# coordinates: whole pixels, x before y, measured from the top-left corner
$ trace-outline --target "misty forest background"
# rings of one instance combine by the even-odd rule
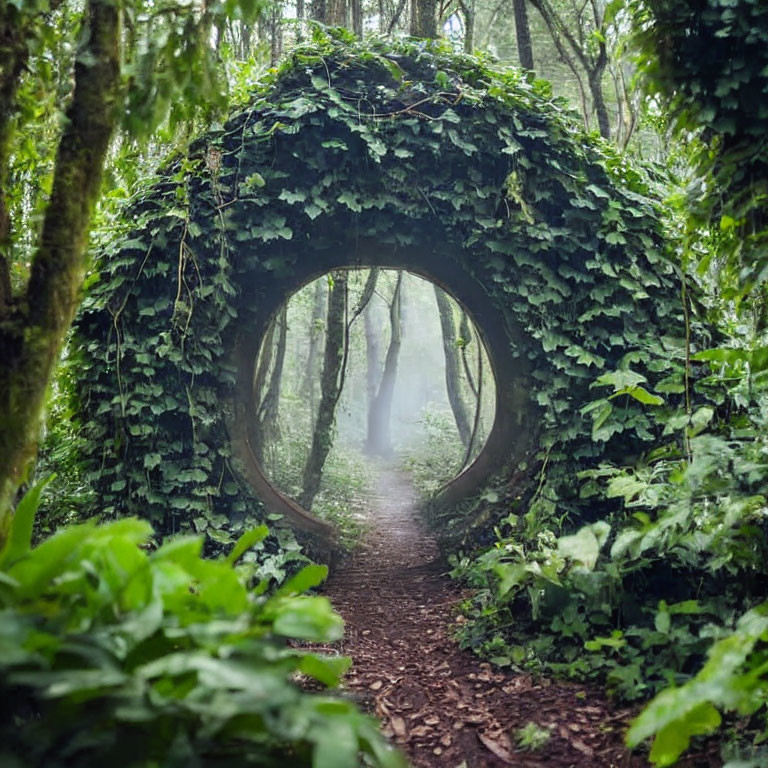
[[[594,398],[578,405],[596,446],[627,430],[627,405],[642,406],[645,451],[596,463],[570,479],[574,494],[595,513],[577,520],[550,488],[557,444],[542,446],[526,509],[514,509],[491,482],[482,499],[495,510],[468,536],[445,545],[453,576],[467,590],[456,641],[499,667],[594,682],[619,702],[639,705],[626,741],[657,765],[672,765],[713,735],[723,764],[738,768],[768,765],[768,625],[767,580],[768,260],[768,7],[760,0],[218,0],[206,3],[141,0],[0,0],[0,759],[3,765],[162,765],[227,765],[400,766],[403,760],[352,701],[333,696],[349,660],[301,648],[304,641],[329,644],[341,637],[341,620],[317,589],[327,574],[276,515],[266,515],[237,537],[215,516],[192,512],[183,536],[103,504],[79,387],[87,351],[68,341],[79,304],[98,290],[101,272],[88,261],[126,230],[126,206],[147,198],[154,174],[171,156],[184,176],[190,142],[290,67],[297,45],[316,58],[342,50],[376,59],[378,48],[412,36],[423,56],[476,56],[477,67],[527,69],[515,82],[547,101],[585,153],[593,152],[622,184],[643,186],[661,211],[680,321],[651,342],[665,359],[653,381],[635,371],[631,354],[612,370],[595,371]],[[322,275],[290,296],[270,322],[254,372],[258,459],[275,487],[336,528],[346,553],[360,546],[378,466],[407,474],[426,502],[478,455],[493,424],[497,382],[480,334],[462,307],[443,289],[416,274],[366,266]],[[215,493],[236,493],[236,480],[223,474]],[[294,684],[297,675],[312,678],[322,694]],[[185,308],[181,277],[173,315]],[[147,474],[166,459],[148,454]],[[507,193],[525,209],[513,184]]]

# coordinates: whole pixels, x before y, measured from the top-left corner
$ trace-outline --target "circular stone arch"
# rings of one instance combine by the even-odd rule
[[[265,298],[258,303],[258,314],[238,338],[233,354],[237,377],[229,411],[228,430],[241,471],[269,509],[283,515],[305,531],[330,541],[335,536],[332,527],[309,513],[274,487],[259,463],[252,447],[260,438],[256,431],[256,401],[252,389],[254,372],[264,338],[271,321],[288,298],[307,283],[337,269],[371,267],[406,270],[438,285],[460,304],[473,322],[485,347],[496,383],[495,412],[493,424],[482,449],[472,463],[440,489],[432,504],[442,507],[454,506],[479,491],[489,478],[520,462],[535,441],[537,407],[532,404],[529,394],[531,383],[527,361],[514,354],[524,338],[522,328],[505,323],[497,307],[491,302],[485,289],[450,243],[439,241],[439,232],[434,238],[407,246],[395,246],[360,238],[337,242],[334,248],[312,252],[311,258],[298,259],[289,277],[260,280]]]
[[[595,397],[592,386],[598,376],[620,368],[650,385],[674,374],[668,351],[659,347],[658,338],[679,316],[674,270],[663,252],[659,214],[643,175],[598,138],[586,136],[546,87],[517,71],[497,71],[476,58],[454,54],[435,42],[359,43],[319,36],[296,52],[225,124],[196,140],[182,156],[171,158],[125,210],[124,229],[97,257],[98,275],[77,322],[75,347],[84,435],[89,439],[91,475],[105,510],[150,516],[162,531],[204,530],[216,541],[228,541],[266,505],[327,544],[333,531],[273,489],[250,452],[253,367],[268,321],[292,292],[311,279],[336,268],[366,266],[405,268],[441,285],[466,307],[486,343],[496,379],[496,420],[482,455],[446,489],[442,502],[455,506],[495,475],[503,508],[530,500],[527,489],[547,485],[549,496],[577,518],[585,512],[573,477],[578,470],[639,450],[653,437],[650,418],[633,399],[601,427],[582,408]]]

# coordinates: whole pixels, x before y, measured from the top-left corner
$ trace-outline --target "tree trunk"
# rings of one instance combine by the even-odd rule
[[[277,3],[273,8],[270,20],[270,66],[276,66],[282,52],[282,42],[281,9]]]
[[[316,408],[316,378],[317,356],[320,341],[323,335],[322,320],[327,305],[327,282],[324,278],[316,281],[315,286],[309,332],[309,345],[303,381],[301,391],[309,403],[311,418],[314,419]]]
[[[5,2],[0,2],[0,322],[4,321],[10,313],[12,302],[10,267],[11,228],[10,213],[7,206],[7,191],[9,180],[9,165],[16,95],[20,77],[25,68],[28,56],[27,38],[28,31],[13,24]],[[7,352],[0,347],[0,360],[5,358]]]
[[[346,326],[345,317],[347,302],[347,276],[345,271],[341,270],[333,273],[333,284],[329,293],[326,338],[323,369],[321,380],[321,397],[311,443],[311,447],[303,470],[302,491],[299,502],[306,510],[311,510],[314,499],[319,489],[324,465],[333,441],[333,431],[336,404],[340,393],[340,378],[346,344]]]
[[[466,312],[462,311],[459,329],[459,334],[461,342],[460,349],[464,373],[473,396],[478,399],[478,391],[476,383],[470,367],[467,355],[467,351],[472,340],[472,330]],[[482,354],[482,350],[478,347],[478,354]]]
[[[434,289],[442,331],[443,345],[445,361],[445,379],[448,398],[462,444],[466,447],[469,443],[471,432],[470,421],[465,404],[461,395],[460,382],[460,366],[456,332],[451,303],[444,291],[435,284]]]
[[[252,387],[252,394],[254,402],[259,403],[266,386],[267,378],[271,365],[274,347],[274,335],[276,327],[274,319],[270,324],[263,339],[257,365],[255,371]]]
[[[463,10],[464,20],[464,49],[466,53],[472,53],[474,49],[474,36],[476,15],[475,6],[475,0],[462,0],[461,6]]]
[[[68,108],[56,157],[53,186],[43,222],[40,245],[34,257],[26,293],[13,321],[0,332],[0,425],[0,543],[6,533],[15,493],[36,450],[47,387],[77,306],[85,268],[85,253],[92,212],[100,190],[102,170],[116,119],[120,84],[119,46],[120,36],[120,13],[116,4],[107,0],[88,0],[84,14],[85,49],[75,62],[73,96]]]
[[[297,42],[301,42],[304,37],[304,29],[305,7],[305,0],[296,0],[296,9],[297,29],[296,36]]]
[[[374,316],[373,304],[369,304],[364,314],[364,323],[366,347],[366,382],[367,406],[369,413],[375,398],[380,378],[380,366],[379,361],[381,341],[379,331],[379,327]]]
[[[380,11],[382,14],[382,31],[386,31],[387,34],[392,34],[395,27],[398,24],[407,4],[407,0],[399,0],[397,5],[388,24],[384,24],[383,8],[383,4],[380,2]]]
[[[594,65],[588,72],[588,84],[597,120],[599,132],[603,138],[610,141],[611,135],[611,131],[610,120],[604,97],[603,88],[603,77],[607,64],[607,53],[605,45],[602,41],[599,45],[599,54]]]
[[[347,27],[347,0],[326,0],[326,22],[329,26],[338,27]]]
[[[243,23],[241,25],[241,54],[240,56],[241,60],[246,60],[252,55],[252,25]]]
[[[527,10],[527,0],[513,0],[516,39],[519,58],[520,66],[529,70],[534,70],[534,63],[531,36]]]
[[[437,11],[437,0],[412,0],[411,35],[415,37],[434,39],[438,37]]]
[[[363,13],[362,0],[352,0],[351,4],[352,18],[352,29],[355,35],[359,38],[363,38]]]
[[[269,379],[269,384],[258,407],[257,414],[258,423],[257,428],[258,439],[254,448],[258,462],[263,465],[265,445],[270,441],[274,441],[279,437],[278,430],[279,402],[283,371],[287,342],[287,305],[285,303],[277,321],[278,331],[278,338],[274,353],[274,361]]]
[[[607,63],[607,50],[605,42],[599,41],[596,57],[592,48],[586,44],[584,31],[581,27],[581,16],[577,21],[578,27],[575,33],[568,20],[559,15],[555,7],[547,0],[530,0],[531,4],[539,11],[548,29],[559,54],[574,75],[581,95],[585,126],[589,130],[590,111],[588,108],[584,86],[577,62],[587,78],[587,84],[601,135],[610,140],[611,133],[610,122],[602,88],[602,79]],[[594,30],[604,35],[604,17],[600,12],[597,4],[593,3],[593,16]],[[572,56],[567,52],[566,47],[570,49]]]
[[[399,271],[390,307],[390,340],[377,393],[369,409],[366,450],[369,454],[379,456],[390,456],[393,450],[391,436],[391,412],[394,389],[396,381],[399,356],[402,339],[401,311],[402,307],[402,286],[403,272]]]
[[[311,0],[310,11],[310,19],[324,24],[327,23],[327,0]]]

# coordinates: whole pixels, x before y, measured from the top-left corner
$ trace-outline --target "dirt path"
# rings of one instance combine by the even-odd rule
[[[450,638],[453,610],[460,596],[440,560],[434,538],[422,527],[416,517],[414,492],[407,479],[395,470],[382,468],[378,474],[376,496],[371,504],[372,528],[362,549],[339,565],[328,581],[326,592],[348,625],[341,651],[354,659],[344,687],[383,721],[385,733],[406,752],[414,766],[449,768],[496,768],[512,765],[522,768],[639,768],[647,763],[624,752],[621,737],[627,717],[594,692],[583,687],[499,672],[470,653],[461,651]],[[547,745],[535,751],[518,751],[514,733],[531,722],[552,732]]]

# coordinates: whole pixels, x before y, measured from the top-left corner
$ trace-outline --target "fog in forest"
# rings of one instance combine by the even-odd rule
[[[479,454],[494,420],[495,386],[488,358],[476,327],[455,300],[429,281],[404,271],[359,269],[338,271],[315,280],[291,296],[268,328],[254,375],[254,393],[258,406],[257,452],[267,475],[278,488],[318,514],[333,518],[333,485],[358,482],[361,495],[365,493],[367,467],[374,461],[393,463],[411,474],[418,488],[427,495],[457,474]]]

